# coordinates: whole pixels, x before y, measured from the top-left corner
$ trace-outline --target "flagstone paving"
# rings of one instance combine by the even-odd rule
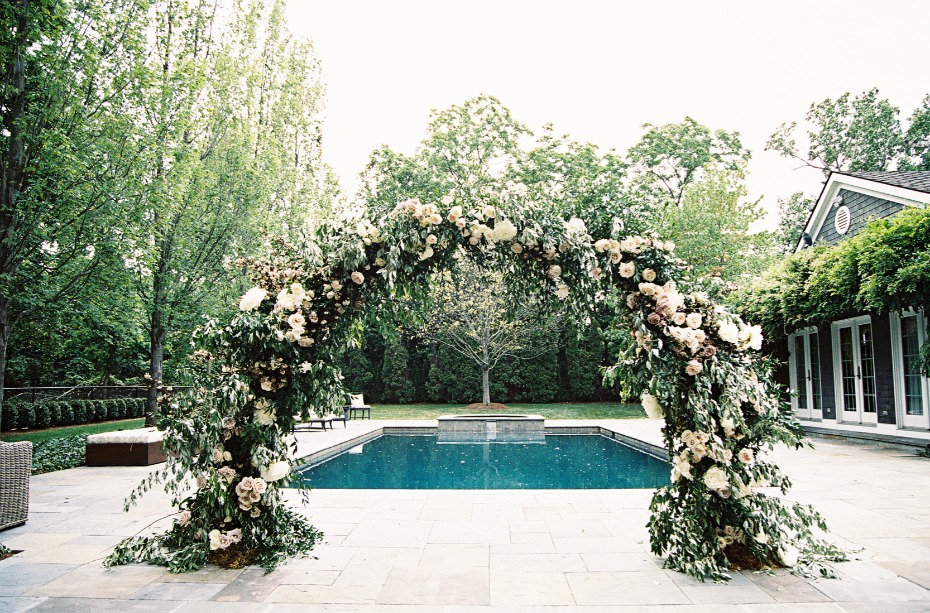
[[[23,552],[0,563],[0,612],[108,611],[285,613],[291,611],[434,612],[456,613],[546,611],[706,611],[715,613],[779,611],[854,612],[930,610],[930,461],[907,450],[814,439],[815,449],[777,449],[772,456],[794,480],[792,498],[815,505],[828,519],[833,540],[856,551],[852,561],[834,565],[838,579],[805,579],[787,573],[736,573],[729,585],[707,584],[661,568],[661,561],[650,553],[645,525],[650,494],[648,490],[457,491],[315,490],[303,511],[327,536],[311,558],[292,560],[270,575],[259,569],[230,570],[210,566],[192,574],[172,575],[159,567],[140,565],[103,569],[100,562],[114,544],[127,535],[157,531],[171,524],[171,511],[166,494],[153,491],[128,513],[122,513],[123,498],[150,469],[133,467],[81,468],[32,477],[30,519],[24,526],[0,533],[0,542]],[[299,434],[299,453],[303,455],[381,428],[385,422],[351,421],[346,429]],[[658,423],[650,420],[598,421],[600,425],[647,442],[659,443]],[[288,497],[296,508],[301,504],[297,494]]]

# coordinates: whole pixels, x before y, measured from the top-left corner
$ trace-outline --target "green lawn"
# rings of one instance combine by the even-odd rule
[[[604,403],[511,404],[507,406],[516,413],[539,414],[549,419],[628,419],[646,417],[640,404]],[[2,442],[29,441],[35,443],[65,437],[139,428],[144,427],[144,418],[114,421],[3,434]],[[457,404],[408,404],[404,405],[374,404],[372,408],[372,418],[390,420],[419,419],[434,419],[440,415],[460,413],[465,405]]]
[[[53,428],[3,434],[2,442],[30,441],[34,443],[72,436],[93,434],[105,432],[134,429],[144,427],[144,418],[122,420]]]
[[[563,403],[541,404],[509,404],[508,407],[515,412],[530,414],[538,414],[548,419],[620,419],[645,418],[645,413],[640,404],[606,403]],[[373,419],[399,420],[404,419],[434,419],[440,415],[460,413],[465,405],[459,404],[419,404],[393,405],[376,403],[372,405],[371,415]]]

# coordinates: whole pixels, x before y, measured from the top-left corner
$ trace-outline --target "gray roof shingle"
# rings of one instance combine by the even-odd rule
[[[930,172],[926,171],[870,171],[866,172],[841,172],[836,174],[851,176],[925,193],[930,193]]]

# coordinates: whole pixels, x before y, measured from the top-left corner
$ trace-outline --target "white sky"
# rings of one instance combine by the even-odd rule
[[[642,136],[641,124],[678,122],[688,115],[713,129],[737,130],[753,153],[748,184],[751,198],[763,196],[766,207],[774,210],[778,198],[799,190],[816,197],[823,175],[763,149],[766,139],[782,121],[801,120],[810,103],[850,91],[856,94],[875,86],[900,109],[905,120],[930,90],[927,25],[930,21],[930,1],[842,1],[614,1],[574,0],[561,2],[498,0],[422,1],[290,0],[288,23],[293,32],[311,39],[323,64],[323,77],[328,91],[324,129],[324,158],[336,171],[351,198],[369,153],[382,144],[409,155],[424,137],[430,110],[454,105],[481,93],[494,95],[534,132],[550,121],[559,133],[623,153]]]

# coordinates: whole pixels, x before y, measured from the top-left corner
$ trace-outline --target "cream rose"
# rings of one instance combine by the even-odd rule
[[[656,273],[652,268],[647,268],[642,271],[642,276],[645,281],[650,282],[654,281],[656,277]]]
[[[266,467],[261,472],[261,477],[266,482],[272,482],[277,481],[287,476],[290,470],[289,463],[286,461],[279,461],[273,463]]]
[[[748,464],[754,461],[754,453],[751,449],[745,448],[740,450],[737,456],[742,463]]]
[[[363,284],[365,279],[363,274],[359,271],[353,271],[350,276],[352,281],[358,285]]]
[[[729,481],[725,472],[720,467],[713,466],[707,470],[702,480],[707,487],[712,490],[718,491],[729,487]]]
[[[702,313],[689,313],[686,318],[686,323],[689,328],[696,329],[700,327],[702,323]]]
[[[549,277],[554,279],[559,277],[563,271],[559,265],[553,265],[547,270],[547,274]]]
[[[556,294],[559,299],[563,299],[567,298],[569,294],[569,289],[567,285],[563,283],[559,283]]]
[[[635,273],[635,264],[631,262],[621,263],[618,269],[620,276],[624,278],[631,278]]]
[[[268,292],[260,287],[253,287],[242,296],[239,306],[240,310],[245,311],[250,311],[255,309],[268,297]]]
[[[648,417],[652,419],[659,419],[664,417],[664,409],[660,404],[657,397],[648,393],[643,393],[641,396],[642,405]]]
[[[695,376],[703,371],[703,367],[702,363],[696,360],[690,360],[685,369],[685,373],[691,376]]]
[[[514,238],[517,234],[517,230],[513,223],[507,219],[503,219],[498,221],[495,225],[493,238],[498,241],[508,241]]]

